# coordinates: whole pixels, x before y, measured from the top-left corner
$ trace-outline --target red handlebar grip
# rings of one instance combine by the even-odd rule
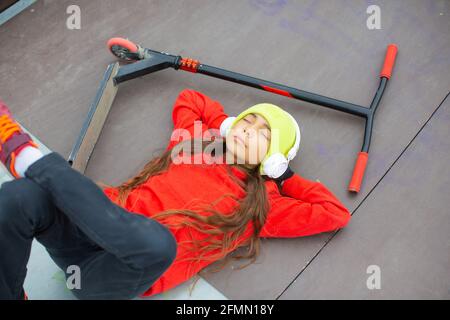
[[[349,191],[358,192],[360,191],[360,188],[364,174],[368,159],[368,153],[366,152],[359,152],[358,155],[354,168],[353,175],[350,183],[348,189]]]
[[[395,60],[396,56],[398,50],[396,45],[394,44],[389,44],[386,52],[384,64],[380,74],[380,77],[385,77],[389,79],[390,79]]]

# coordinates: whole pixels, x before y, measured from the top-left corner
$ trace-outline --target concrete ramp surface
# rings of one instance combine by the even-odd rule
[[[330,1],[256,0],[234,1],[145,1],[81,0],[75,2],[80,10],[80,29],[69,29],[67,9],[74,1],[37,1],[0,26],[0,96],[9,105],[17,120],[35,136],[43,146],[67,158],[82,126],[106,67],[117,60],[106,48],[107,39],[117,36],[128,38],[148,48],[194,58],[204,63],[368,107],[376,90],[387,44],[395,43],[399,48],[393,73],[376,114],[369,159],[361,191],[356,195],[346,191],[356,156],[362,145],[364,125],[360,118],[326,108],[202,75],[169,69],[121,84],[85,172],[88,177],[116,185],[135,175],[140,168],[167,145],[172,129],[171,108],[179,92],[185,88],[198,90],[221,102],[229,115],[236,115],[248,107],[261,102],[269,102],[283,107],[298,120],[302,133],[301,151],[291,163],[292,169],[305,178],[322,181],[349,209],[353,216],[348,226],[337,232],[292,239],[264,239],[261,254],[256,263],[242,270],[234,270],[231,265],[218,273],[206,275],[192,297],[196,299],[404,299],[450,299],[450,212],[447,201],[450,190],[450,128],[450,18],[450,2],[413,0],[375,1],[381,13],[380,29],[368,29],[368,2],[343,0]],[[74,299],[65,288],[60,272],[40,245],[35,244],[30,261],[26,287],[30,299]],[[176,289],[163,298],[187,297],[187,286]],[[375,273],[380,275],[380,288],[372,287]]]

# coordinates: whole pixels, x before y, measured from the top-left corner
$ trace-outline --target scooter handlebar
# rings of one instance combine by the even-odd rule
[[[380,77],[385,77],[388,79],[390,79],[394,65],[398,49],[396,45],[394,44],[389,44],[387,48],[387,49],[384,62],[383,67],[380,74]]]
[[[348,190],[356,193],[360,191],[361,184],[364,176],[364,174],[368,159],[368,153],[366,152],[359,152],[358,155],[354,168],[353,175],[351,181],[349,185]]]

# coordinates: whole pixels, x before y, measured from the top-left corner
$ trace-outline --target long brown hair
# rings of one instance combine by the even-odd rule
[[[250,259],[248,263],[237,268],[242,269],[255,261],[260,251],[260,243],[259,234],[265,222],[269,208],[264,179],[259,173],[258,166],[248,167],[244,165],[232,164],[237,166],[246,173],[246,177],[243,181],[234,176],[229,165],[226,166],[230,177],[245,190],[245,197],[239,198],[232,194],[225,194],[205,208],[195,209],[166,210],[151,217],[167,226],[174,228],[190,227],[206,235],[206,239],[191,239],[192,249],[196,253],[194,258],[186,258],[195,261],[208,260],[212,262],[224,258],[217,269],[211,271],[216,272],[224,268],[230,260]],[[128,196],[133,189],[144,183],[151,177],[159,174],[167,170],[172,160],[170,148],[149,161],[138,174],[116,187],[118,191],[117,201],[120,205],[124,205]],[[212,144],[221,144],[212,146],[214,150],[220,150],[223,154],[226,147],[224,140],[218,139],[211,141],[199,141],[194,138],[182,141],[176,145],[184,150],[184,144],[191,144],[190,155],[200,152],[204,152],[206,147],[210,150]],[[214,205],[226,197],[234,199],[238,204],[236,210],[230,214],[224,214],[214,209]],[[252,235],[236,246],[237,240],[243,236],[250,223],[251,225]],[[176,225],[168,223],[170,216],[177,216],[182,217]],[[228,255],[239,247],[247,248],[243,254]],[[97,182],[100,188],[112,187],[101,182]],[[202,146],[199,151],[198,145]]]

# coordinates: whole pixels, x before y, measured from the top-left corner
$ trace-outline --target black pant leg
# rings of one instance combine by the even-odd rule
[[[80,263],[96,252],[102,249],[84,235],[81,230],[71,223],[69,219],[55,207],[47,193],[35,183],[28,179],[17,179],[3,183],[0,189],[0,299],[23,299],[22,287],[27,271],[26,267],[29,258],[33,237],[43,244],[57,265],[64,270],[67,265]]]
[[[146,291],[162,274],[174,260],[176,252],[176,243],[169,230],[157,222],[142,216],[128,212],[110,201],[96,184],[72,168],[59,154],[52,153],[36,161],[26,172],[27,178],[19,179],[5,183],[0,191],[0,232],[0,248],[3,256],[0,265],[0,297],[17,299],[21,299],[21,289],[26,273],[26,266],[33,236],[44,245],[52,258],[65,272],[68,265],[77,265],[81,270],[81,288],[71,291],[78,297],[84,299],[115,299],[132,298]]]
[[[55,152],[46,155],[31,165],[25,173],[26,177],[34,181],[47,191],[55,205],[95,243],[127,264],[137,269],[143,269],[151,267],[153,263],[159,263],[159,260],[165,260],[169,264],[173,261],[176,251],[176,243],[175,239],[167,227],[154,220],[138,214],[131,213],[111,201],[93,181],[70,166],[67,161]]]

